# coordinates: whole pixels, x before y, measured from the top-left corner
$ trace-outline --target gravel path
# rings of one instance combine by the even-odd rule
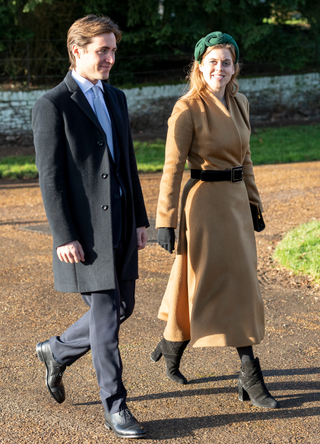
[[[149,229],[150,242],[145,250],[140,253],[140,279],[137,286],[137,302],[134,314],[121,328],[121,349],[124,365],[124,381],[128,391],[128,404],[137,417],[147,429],[148,434],[144,442],[185,443],[257,443],[261,444],[286,443],[320,443],[320,366],[319,355],[320,325],[319,320],[320,290],[309,277],[294,276],[273,262],[271,255],[275,246],[287,230],[315,218],[320,219],[320,162],[311,163],[255,167],[255,174],[265,207],[266,231],[257,235],[259,266],[258,272],[266,308],[266,338],[254,351],[260,359],[268,387],[282,404],[282,409],[271,411],[262,410],[237,400],[237,381],[239,362],[236,352],[229,348],[186,349],[181,368],[190,381],[186,386],[177,386],[165,377],[163,360],[156,364],[151,362],[149,356],[161,336],[164,324],[157,319],[157,311],[165,288],[173,258],[155,244],[155,230]],[[51,242],[38,184],[31,182],[0,182],[0,251],[2,259],[0,265],[0,368],[1,372],[0,385],[1,394],[0,443],[117,443],[126,441],[117,438],[103,426],[103,411],[90,355],[84,356],[64,373],[67,397],[65,403],[59,405],[51,399],[44,384],[45,370],[36,357],[35,344],[61,332],[87,310],[77,294],[66,295],[54,291],[51,264]],[[141,176],[150,220],[154,221],[160,174]]]

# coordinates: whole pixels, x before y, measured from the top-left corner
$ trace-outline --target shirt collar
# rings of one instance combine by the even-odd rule
[[[84,94],[86,94],[93,86],[98,86],[104,93],[104,90],[103,85],[101,80],[97,80],[99,81],[94,85],[91,82],[80,75],[73,69],[72,72],[72,76],[75,80],[81,89]]]

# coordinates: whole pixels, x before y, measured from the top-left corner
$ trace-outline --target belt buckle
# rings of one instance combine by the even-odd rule
[[[243,180],[243,165],[231,168],[231,182],[238,182]]]

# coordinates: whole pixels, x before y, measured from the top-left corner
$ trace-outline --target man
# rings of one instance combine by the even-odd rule
[[[63,82],[42,96],[36,103],[33,110],[33,128],[40,185],[46,212],[53,237],[53,264],[55,288],[63,292],[80,292],[83,300],[90,308],[80,319],[63,333],[37,345],[36,349],[38,357],[46,366],[46,383],[52,397],[60,404],[65,400],[65,394],[62,379],[64,370],[91,349],[93,364],[96,371],[102,403],[105,410],[105,425],[119,437],[130,438],[139,438],[145,435],[145,430],[137,421],[126,406],[126,391],[122,382],[122,365],[118,345],[119,325],[133,312],[135,281],[138,277],[138,250],[143,249],[147,240],[146,229],[148,222],[138,175],[131,137],[126,101],[123,92],[104,83],[115,61],[115,54],[121,35],[119,28],[107,17],[90,15],[76,21],[68,31],[67,43],[71,67]]]

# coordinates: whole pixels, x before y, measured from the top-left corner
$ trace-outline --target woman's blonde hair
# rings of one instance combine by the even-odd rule
[[[207,85],[204,79],[203,74],[200,70],[200,65],[195,59],[191,65],[191,68],[186,78],[188,82],[189,88],[188,92],[182,97],[192,97],[196,95],[200,95],[206,89]],[[234,64],[235,72],[232,76],[226,87],[227,92],[233,97],[238,91],[239,87],[238,83],[236,79],[240,71],[240,67],[239,62],[235,63],[236,57],[236,53],[233,44],[222,43],[207,48],[202,57],[201,64],[205,56],[210,53],[213,49],[226,48],[230,50],[232,58]]]

